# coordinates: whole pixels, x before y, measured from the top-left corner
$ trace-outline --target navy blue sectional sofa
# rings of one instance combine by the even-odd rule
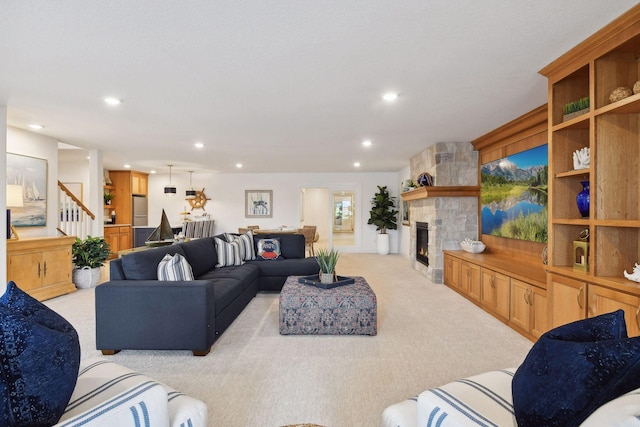
[[[288,275],[310,275],[318,273],[319,267],[314,257],[305,258],[304,236],[295,234],[275,234],[254,236],[254,248],[259,239],[276,238],[280,240],[281,256],[275,260],[263,260],[247,261],[241,266],[216,267],[218,260],[214,238],[203,238],[177,244],[131,253],[110,262],[110,280],[95,288],[96,330],[96,348],[106,355],[113,354],[124,349],[151,350],[180,349],[193,351],[194,355],[206,355],[215,341],[230,325],[259,291],[280,291]],[[185,257],[191,266],[195,280],[189,281],[158,281],[157,266],[167,253],[172,255],[178,253]]]

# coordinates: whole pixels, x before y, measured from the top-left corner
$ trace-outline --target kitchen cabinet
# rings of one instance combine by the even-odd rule
[[[132,235],[131,226],[127,225],[123,226],[105,226],[104,231],[104,237],[110,247],[112,254],[109,258],[112,259],[117,257],[118,252],[132,247],[131,238]]]

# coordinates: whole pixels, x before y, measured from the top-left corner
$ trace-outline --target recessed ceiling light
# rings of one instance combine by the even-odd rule
[[[236,166],[236,168],[241,168],[244,166],[240,163],[237,163]]]
[[[124,164],[123,167],[126,168],[131,168],[131,165],[129,164]]]
[[[372,145],[372,141],[370,140],[364,140],[362,143],[362,145],[366,147],[370,147]]]
[[[194,143],[194,146],[197,148],[203,148],[204,146],[205,145],[201,142],[198,142]]]
[[[360,162],[354,162],[354,167],[360,167],[361,163],[360,165]]]
[[[155,174],[156,172],[156,170],[150,170],[150,174]]]
[[[113,106],[121,104],[123,101],[120,99],[113,97],[106,97],[103,99],[105,103],[106,103]]]
[[[396,100],[398,98],[398,94],[395,92],[388,92],[384,94],[383,94],[382,98],[386,101],[388,102],[392,102]]]
[[[32,123],[33,124],[29,124],[28,127],[34,130],[39,130],[44,129],[45,126],[40,124]]]

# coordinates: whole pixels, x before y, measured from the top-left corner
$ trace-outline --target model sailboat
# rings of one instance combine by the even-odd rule
[[[162,210],[161,222],[159,226],[150,234],[145,243],[148,246],[158,246],[169,245],[174,243],[174,238],[173,231],[164,210]]]

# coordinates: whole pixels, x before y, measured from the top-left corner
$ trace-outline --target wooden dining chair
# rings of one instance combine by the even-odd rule
[[[315,239],[316,231],[317,226],[306,226],[306,224],[303,228],[299,229],[299,233],[304,235],[305,241],[305,251],[309,252],[310,256],[315,256],[315,253],[313,245]]]

